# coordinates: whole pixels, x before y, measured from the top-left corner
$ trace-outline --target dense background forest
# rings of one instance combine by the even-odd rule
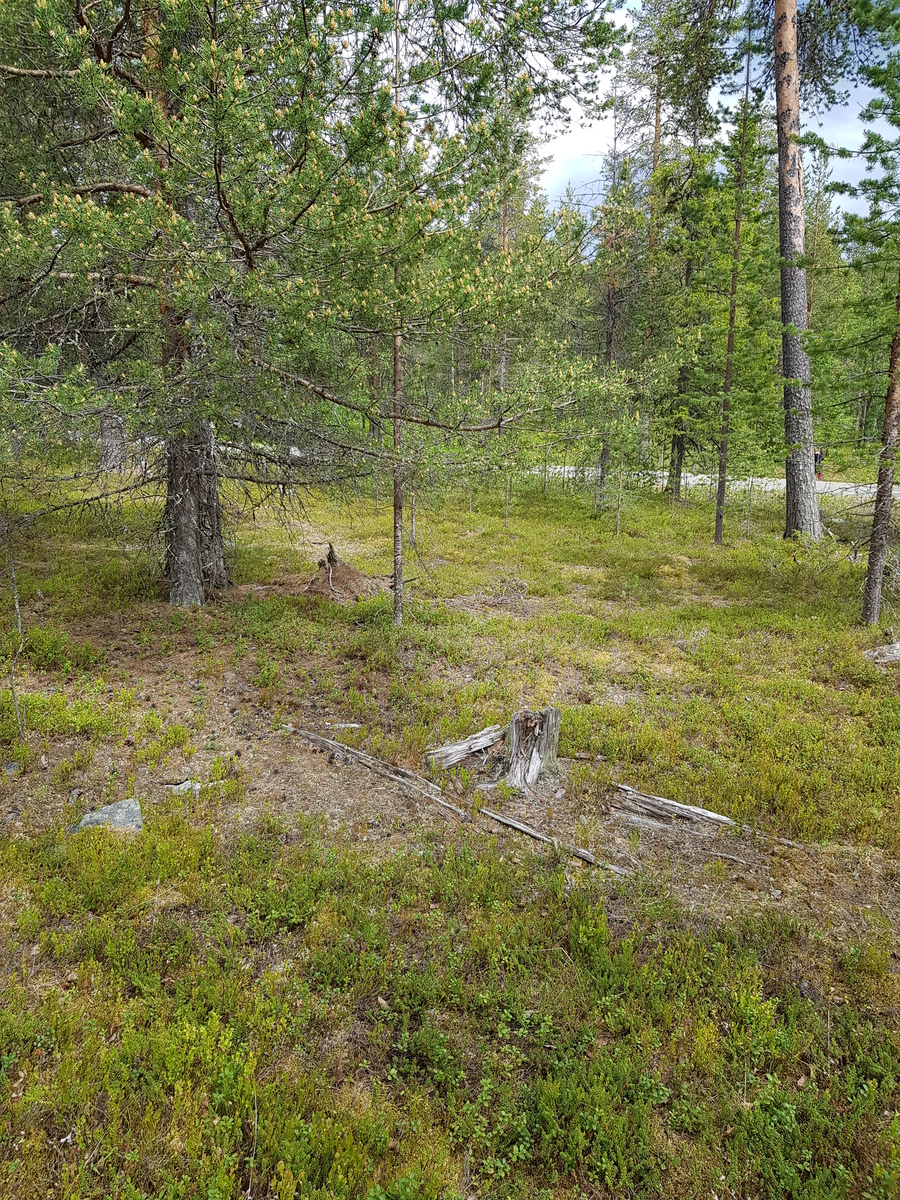
[[[38,510],[132,495],[155,497],[173,602],[196,603],[230,577],[222,530],[222,495],[283,506],[320,487],[394,496],[397,618],[402,608],[402,499],[491,480],[502,490],[525,472],[572,472],[607,505],[612,472],[665,487],[678,501],[686,471],[718,476],[717,541],[722,537],[727,480],[787,473],[787,533],[822,536],[813,487],[813,441],[836,476],[875,479],[896,320],[896,58],[890,13],[811,3],[806,8],[654,3],[618,12],[569,3],[474,7],[209,4],[3,4],[1,272],[4,479],[25,484]],[[613,147],[599,162],[593,204],[574,194],[553,209],[539,189],[540,135],[572,113],[612,113]],[[850,189],[832,183],[834,147],[815,137],[800,156],[801,114],[856,101],[855,85],[866,84],[863,183]],[[889,504],[877,542],[883,571]],[[895,402],[884,435],[896,442]]]
[[[0,1196],[240,1200],[726,1200],[899,1200],[900,1178],[900,642],[894,635],[900,578],[892,505],[900,403],[900,20],[892,5],[857,0],[651,0],[612,6],[585,0],[0,0]],[[551,200],[541,188],[545,150],[566,122],[609,129],[589,185]],[[850,158],[828,129],[839,113],[860,115]]]

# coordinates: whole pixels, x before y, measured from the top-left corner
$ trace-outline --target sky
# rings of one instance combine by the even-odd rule
[[[554,136],[541,150],[546,161],[543,177],[543,185],[552,203],[560,202],[570,183],[576,192],[598,178],[601,157],[612,148],[613,119],[610,113],[601,119],[585,122],[574,116],[569,129]],[[847,104],[827,111],[819,119],[811,118],[806,123],[806,128],[830,144],[852,150],[860,146],[864,133],[859,114],[870,95],[864,88],[852,92]],[[860,159],[834,160],[832,179],[855,183],[863,173]],[[856,210],[859,203],[844,197],[837,197],[836,204],[845,209]]]

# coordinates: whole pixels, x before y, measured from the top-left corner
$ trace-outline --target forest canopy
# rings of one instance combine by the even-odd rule
[[[221,501],[288,506],[310,488],[391,490],[395,511],[395,617],[402,617],[403,496],[549,468],[590,472],[602,508],[611,464],[679,498],[687,470],[718,476],[716,540],[721,541],[728,479],[786,473],[786,533],[818,539],[824,533],[815,497],[814,442],[837,469],[871,476],[896,441],[895,405],[885,405],[896,319],[896,25],[885,7],[783,3],[716,6],[653,0],[627,11],[567,0],[477,4],[237,2],[6,0],[0,11],[0,116],[6,153],[0,168],[0,379],[4,408],[1,469],[10,480],[41,467],[40,509],[138,495],[159,506],[160,545],[173,603],[196,604],[230,579]],[[541,136],[574,113],[609,113],[614,133],[592,187],[553,206],[541,189]],[[842,103],[860,81],[868,87],[863,179],[854,190],[833,181],[838,148],[805,135],[804,112]]]

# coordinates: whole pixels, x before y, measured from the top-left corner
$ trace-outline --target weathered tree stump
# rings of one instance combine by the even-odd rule
[[[532,788],[537,782],[542,773],[554,767],[556,761],[560,729],[561,715],[559,708],[550,708],[542,710],[515,713],[509,728],[508,741],[510,764],[506,779],[509,785],[522,788]]]

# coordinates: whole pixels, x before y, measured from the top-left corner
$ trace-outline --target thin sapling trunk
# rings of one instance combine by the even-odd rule
[[[889,380],[886,397],[873,522],[863,600],[862,619],[867,624],[876,624],[880,617],[884,576],[886,564],[893,496],[894,466],[898,444],[898,427],[900,423],[900,290],[896,299],[897,322],[890,349]]]

